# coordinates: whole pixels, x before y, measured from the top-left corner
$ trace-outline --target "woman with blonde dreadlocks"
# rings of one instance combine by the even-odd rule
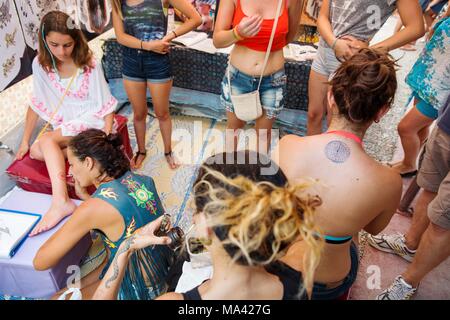
[[[293,299],[306,298],[305,289],[312,288],[315,268],[318,264],[322,243],[314,226],[314,209],[322,203],[317,196],[310,196],[307,191],[308,185],[289,186],[283,173],[264,156],[250,151],[217,154],[207,160],[199,171],[194,188],[194,199],[196,210],[194,217],[197,235],[211,255],[214,270],[212,278],[186,293],[166,293],[158,299],[197,300],[217,299],[226,300],[233,299],[240,300]],[[114,260],[120,276],[110,267],[95,294],[93,299],[114,299],[129,258],[135,250],[155,243],[154,228],[151,223],[136,233],[122,245]],[[285,254],[289,245],[300,238],[308,245],[310,252],[309,258],[304,260],[304,271],[303,275],[277,260]],[[110,287],[106,287],[108,280]]]

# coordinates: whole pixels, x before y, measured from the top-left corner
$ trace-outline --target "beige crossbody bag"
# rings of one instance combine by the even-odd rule
[[[238,95],[232,95],[230,71],[230,61],[227,70],[227,75],[229,88],[230,92],[230,96],[234,109],[236,117],[244,121],[251,121],[257,119],[261,116],[263,112],[261,103],[259,90],[271,51],[272,46],[282,6],[282,0],[279,0],[276,14],[270,40],[268,46],[266,53],[262,71],[259,82],[257,90],[252,92],[247,93]]]

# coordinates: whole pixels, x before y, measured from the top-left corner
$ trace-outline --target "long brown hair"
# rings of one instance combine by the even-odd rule
[[[394,99],[397,87],[396,70],[397,64],[391,55],[380,50],[364,48],[354,55],[348,60],[341,64],[330,83],[332,92],[340,114],[353,123],[366,123],[374,120],[380,110],[384,107],[390,107]]]
[[[113,10],[115,10],[118,14],[121,19],[123,19],[122,8],[122,0],[111,0],[111,1],[113,5]]]
[[[39,51],[38,60],[40,64],[45,70],[50,71],[54,66],[52,62],[52,57],[49,48],[46,47],[45,37],[51,32],[57,32],[65,35],[69,35],[74,41],[74,48],[72,54],[72,59],[78,68],[92,67],[92,62],[93,56],[86,39],[81,30],[76,28],[74,20],[65,13],[60,11],[50,11],[42,19],[39,31]],[[59,62],[56,57],[54,58],[57,65]]]

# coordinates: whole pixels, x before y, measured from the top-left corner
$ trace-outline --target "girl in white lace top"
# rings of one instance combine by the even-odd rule
[[[101,65],[95,61],[82,32],[78,29],[73,21],[67,14],[57,11],[51,11],[43,17],[39,31],[39,52],[32,65],[33,75],[33,91],[29,107],[27,112],[24,133],[20,147],[17,153],[17,159],[21,160],[29,150],[30,157],[38,160],[45,161],[51,181],[53,196],[51,206],[41,221],[31,233],[33,235],[46,231],[53,227],[66,216],[72,213],[76,206],[68,196],[66,181],[65,158],[65,150],[68,142],[71,137],[89,128],[103,129],[107,134],[113,130],[114,112],[117,102],[110,92],[104,77]],[[30,140],[37,121],[39,117],[51,124],[52,129],[39,136],[30,148]]]

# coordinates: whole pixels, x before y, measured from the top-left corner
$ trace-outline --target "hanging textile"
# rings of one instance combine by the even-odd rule
[[[0,0],[0,52],[2,53],[0,57],[0,91],[4,89],[17,75],[20,71],[21,63],[20,59],[23,55],[25,48],[25,42],[20,25],[20,23],[13,0]]]

